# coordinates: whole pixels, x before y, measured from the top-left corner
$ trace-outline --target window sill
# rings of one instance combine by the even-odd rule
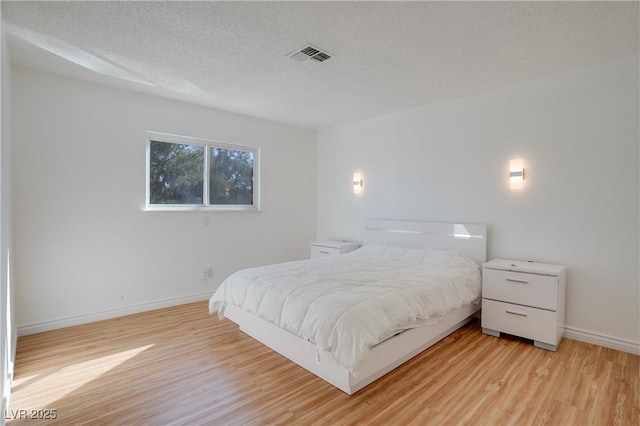
[[[224,206],[155,206],[146,206],[143,210],[147,212],[205,212],[209,213],[226,212],[260,212],[261,208],[254,206],[240,206],[236,205]]]

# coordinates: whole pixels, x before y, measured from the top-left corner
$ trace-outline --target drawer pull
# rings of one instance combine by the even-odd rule
[[[329,254],[329,252],[327,251],[320,250],[320,253],[323,254]]]
[[[525,317],[529,316],[526,314],[517,312],[506,310],[505,311],[506,313],[519,316]]]
[[[519,283],[528,284],[528,281],[514,279],[508,278],[506,278],[506,281],[511,282]]]

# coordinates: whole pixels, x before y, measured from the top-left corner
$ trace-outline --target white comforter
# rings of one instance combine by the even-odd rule
[[[210,299],[210,313],[217,313],[223,319],[225,305],[232,304],[316,344],[318,355],[323,351],[331,352],[339,363],[354,373],[371,348],[396,330],[403,328],[410,322],[442,317],[449,311],[479,300],[481,289],[479,267],[473,260],[455,253],[432,250],[399,248],[388,246],[366,246],[347,254],[241,270],[227,278]]]

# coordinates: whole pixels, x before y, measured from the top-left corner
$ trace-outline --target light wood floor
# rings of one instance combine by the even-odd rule
[[[470,324],[353,396],[348,396],[242,333],[228,320],[222,321],[208,314],[206,302],[196,303],[23,337],[18,342],[15,377],[10,410],[4,415],[10,419],[24,410],[55,410],[56,420],[8,420],[9,425],[32,424],[152,425],[297,424],[347,424],[546,425],[640,425],[639,357],[605,348],[565,339],[555,354],[513,338],[497,338],[481,334],[478,320]]]

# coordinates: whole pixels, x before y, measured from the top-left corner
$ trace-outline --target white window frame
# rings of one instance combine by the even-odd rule
[[[146,131],[146,206],[145,210],[150,211],[200,211],[223,212],[236,212],[261,211],[260,206],[260,148],[258,147],[198,138]],[[159,142],[200,146],[204,146],[203,191],[203,204],[150,204],[150,149],[152,141]],[[208,204],[209,198],[209,180],[210,148],[218,148],[232,150],[253,152],[253,205],[234,205]]]

